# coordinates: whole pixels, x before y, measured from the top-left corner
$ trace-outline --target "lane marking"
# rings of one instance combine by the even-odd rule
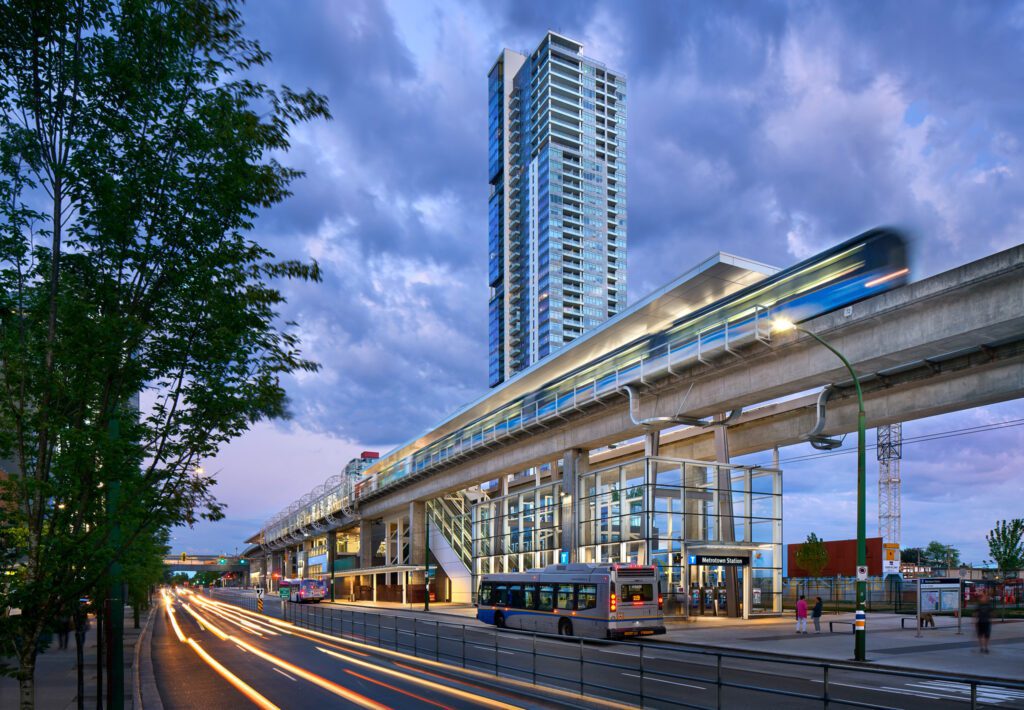
[[[272,670],[273,670],[294,682],[297,682],[297,679],[286,673],[280,669],[275,666],[272,666]]]
[[[708,689],[703,686],[694,685],[675,681],[664,680],[647,676],[642,676],[638,674],[634,674],[625,672],[621,672],[622,675],[664,683],[696,689],[704,690]]]

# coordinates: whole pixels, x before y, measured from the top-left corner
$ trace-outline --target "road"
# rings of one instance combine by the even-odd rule
[[[265,708],[329,708],[338,707],[389,708],[427,707],[450,708],[519,708],[616,707],[596,699],[581,702],[575,695],[551,696],[551,692],[528,695],[534,689],[454,674],[450,669],[405,654],[385,652],[356,643],[347,643],[184,590],[164,593],[160,617],[155,626],[153,641],[153,664],[161,699],[167,709],[260,707]]]
[[[754,655],[722,658],[720,670],[718,655],[705,649],[652,642],[644,644],[570,640],[497,630],[464,618],[431,616],[410,612],[365,612],[325,605],[284,605],[271,597],[264,606],[268,616],[279,616],[283,607],[291,620],[298,620],[302,626],[360,643],[362,652],[371,652],[379,646],[451,666],[464,666],[480,673],[473,682],[486,684],[496,674],[509,679],[579,691],[582,675],[585,694],[616,702],[616,707],[628,702],[653,708],[717,707],[719,692],[716,681],[720,672],[724,683],[739,687],[722,687],[722,707],[752,707],[821,708],[821,700],[769,694],[768,690],[822,697],[824,685],[822,670],[812,664],[787,664]],[[828,694],[833,701],[847,700],[894,708],[962,708],[970,700],[970,686],[940,679],[923,679],[865,671],[832,668],[828,676]],[[977,697],[981,706],[1024,709],[1024,691],[982,686]],[[218,590],[216,599],[254,608],[252,593],[240,590]]]

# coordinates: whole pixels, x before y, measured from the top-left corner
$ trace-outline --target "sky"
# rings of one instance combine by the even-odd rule
[[[719,250],[784,267],[879,224],[900,224],[916,236],[915,275],[932,274],[1024,242],[1024,4],[1017,2],[666,2],[438,0],[260,0],[246,5],[247,32],[274,56],[259,76],[267,83],[314,89],[328,97],[334,119],[296,128],[284,162],[307,172],[290,199],[259,217],[253,236],[282,257],[316,259],[325,272],[322,284],[287,284],[284,317],[298,321],[305,353],[322,364],[321,372],[289,379],[290,420],[260,423],[205,464],[228,518],[174,531],[174,551],[233,552],[269,517],[336,472],[363,449],[387,452],[487,390],[487,73],[502,48],[533,50],[549,28],[583,42],[585,54],[628,76],[628,299],[633,303]],[[989,558],[983,535],[1001,518],[1024,517],[1020,470],[1024,461],[1024,404],[1017,401],[904,424],[905,439],[1007,421],[1005,428],[908,444],[903,459],[903,546],[924,546],[933,538],[959,547],[970,562]],[[811,530],[827,539],[850,538],[855,533],[854,458],[849,443],[839,455],[808,460],[806,445],[781,450],[785,487],[785,543],[802,541]],[[868,534],[876,532],[876,464],[869,458]]]

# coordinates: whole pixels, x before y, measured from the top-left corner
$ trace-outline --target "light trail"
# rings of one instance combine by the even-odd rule
[[[191,638],[186,638],[177,622],[170,596],[165,594],[164,599],[165,608],[178,640],[185,643],[211,668],[252,702],[259,707],[265,710],[280,710],[278,706],[272,703],[264,696],[247,684],[221,664],[202,648]],[[195,616],[197,614],[188,610]]]
[[[635,707],[621,702],[614,702],[591,696],[584,697],[577,693],[552,686],[540,685],[508,677],[499,678],[492,674],[468,668],[449,666],[439,662],[376,646],[370,644],[337,637],[309,629],[303,629],[301,634],[293,630],[300,628],[291,623],[271,617],[262,617],[255,612],[236,606],[237,612],[256,618],[261,618],[288,633],[312,640],[326,641],[327,645],[342,651],[354,653],[364,656],[370,655],[353,650],[352,645],[364,648],[375,654],[405,660],[409,662],[432,667],[443,673],[449,673],[449,676],[434,676],[450,682],[458,682],[475,687],[481,687],[452,677],[456,673],[476,678],[485,683],[493,683],[497,681],[508,686],[517,686],[527,692],[534,692],[541,690],[549,695],[558,696],[572,702],[581,702],[616,709]],[[410,666],[403,667],[423,673],[429,672]],[[319,637],[314,640],[310,636]]]
[[[388,689],[405,695],[421,702],[441,708],[444,710],[454,710],[452,707],[446,706],[424,697],[410,692],[387,683],[370,677],[349,669],[345,669],[345,672],[363,680],[379,685]]]
[[[314,684],[359,706],[373,710],[392,710],[387,706],[380,703],[316,674],[310,672],[275,655],[260,649],[236,637],[229,637],[232,642],[253,654]]]
[[[370,669],[376,672],[400,678],[405,681],[415,683],[437,691],[452,695],[487,707],[498,708],[505,710],[521,710],[520,706],[513,705],[489,698],[480,696],[449,686],[442,685],[433,681],[411,675],[377,665],[348,656],[317,646],[317,650],[335,658]]]

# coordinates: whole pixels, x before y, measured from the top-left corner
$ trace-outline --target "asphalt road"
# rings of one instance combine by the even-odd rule
[[[569,640],[505,631],[452,616],[441,619],[408,612],[365,612],[322,605],[284,605],[276,598],[266,599],[266,615],[277,618],[285,608],[287,618],[309,628],[360,643],[362,652],[371,652],[379,646],[443,664],[478,670],[480,678],[494,675],[578,692],[583,678],[585,696],[654,708],[693,707],[717,707],[720,695],[722,707],[821,708],[824,683],[822,669],[809,665],[785,664],[753,656],[719,659],[717,654],[694,647],[682,648],[656,642],[642,644],[587,640]],[[854,701],[882,707],[943,709],[969,706],[970,686],[939,679],[933,680],[834,668],[829,671],[828,691],[831,702]],[[977,699],[981,707],[1024,708],[1024,691],[980,687]],[[240,590],[217,590],[215,599],[255,608],[252,592]],[[816,696],[817,701],[776,693],[781,692]],[[724,683],[739,687],[717,687],[719,673]]]
[[[252,705],[265,708],[316,708],[353,707],[376,708],[529,708],[612,707],[612,703],[596,701],[581,703],[573,696],[560,697],[528,688],[519,689],[488,677],[456,676],[447,668],[400,653],[387,653],[355,643],[344,643],[210,598],[182,591],[166,594],[153,637],[153,663],[162,702],[166,708],[238,708]]]

